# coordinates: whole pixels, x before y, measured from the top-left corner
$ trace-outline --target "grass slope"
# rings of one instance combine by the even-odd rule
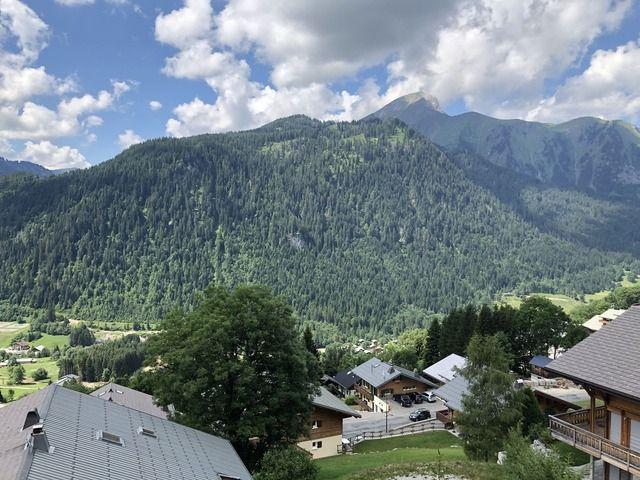
[[[318,480],[345,480],[353,475],[359,475],[352,478],[366,478],[360,476],[365,471],[392,465],[397,465],[435,462],[440,461],[460,461],[466,458],[459,440],[448,432],[429,432],[421,434],[368,441],[356,446],[354,455],[337,456],[318,460],[317,463],[320,468]]]

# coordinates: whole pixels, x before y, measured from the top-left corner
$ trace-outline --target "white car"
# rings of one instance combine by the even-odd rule
[[[436,398],[435,394],[431,391],[427,392],[424,392],[422,395],[426,402],[431,403],[435,403],[437,400],[437,396]]]

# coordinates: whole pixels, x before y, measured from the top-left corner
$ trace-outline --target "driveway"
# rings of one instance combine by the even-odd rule
[[[385,430],[385,413],[361,412],[362,418],[356,418],[350,417],[343,420],[343,437],[350,437],[364,432]],[[388,428],[390,429],[411,423],[409,416],[411,412],[419,408],[426,408],[432,412],[432,418],[435,418],[435,412],[446,408],[442,402],[439,400],[434,403],[424,403],[407,407],[402,407],[398,402],[390,401],[391,409],[388,414]]]

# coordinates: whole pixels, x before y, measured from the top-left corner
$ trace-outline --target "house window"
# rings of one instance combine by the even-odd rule
[[[415,384],[410,386],[403,386],[403,391],[410,390],[415,390],[416,388]]]
[[[313,420],[312,425],[312,429],[316,429],[322,427],[322,421],[320,420]]]
[[[316,441],[312,442],[312,448],[313,450],[322,448],[322,441]]]

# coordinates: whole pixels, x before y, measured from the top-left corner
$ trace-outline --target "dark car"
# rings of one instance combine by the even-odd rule
[[[424,399],[423,395],[419,393],[416,393],[413,397],[413,401],[415,404],[419,404],[423,403]]]
[[[417,410],[416,410],[410,414],[409,419],[414,422],[419,421],[426,420],[431,418],[431,414],[429,410],[422,408]]]
[[[409,396],[405,395],[402,395],[400,398],[400,402],[401,406],[406,407],[410,407],[412,406],[412,402]]]

